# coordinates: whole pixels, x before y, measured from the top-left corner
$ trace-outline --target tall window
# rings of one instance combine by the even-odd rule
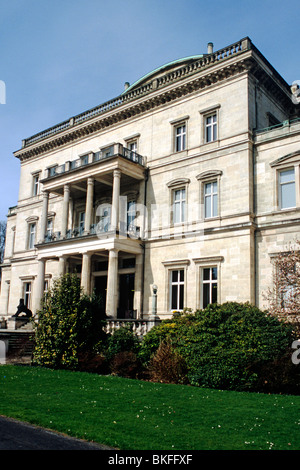
[[[218,185],[217,181],[213,181],[215,182],[209,182],[204,184],[204,208],[205,218],[217,217],[218,213]]]
[[[53,231],[53,219],[48,219],[47,224],[47,234],[46,234],[48,239],[50,239],[52,235]]]
[[[215,113],[213,114],[205,117],[205,141],[208,142],[212,142],[216,140],[217,140],[217,114]]]
[[[128,143],[128,148],[130,151],[137,152],[137,140],[134,140]]]
[[[279,190],[280,208],[282,209],[294,207],[296,206],[295,178],[295,172],[294,168],[282,171],[280,171],[279,176]]]
[[[111,205],[109,204],[101,204],[101,206],[99,206],[97,210],[97,214],[100,218],[97,226],[97,230],[100,232],[107,232],[110,230],[111,218]]]
[[[134,225],[134,221],[136,216],[136,202],[132,200],[127,202],[127,229],[133,229]]]
[[[39,181],[40,177],[39,174],[35,174],[34,176],[33,174],[33,196],[35,196],[39,194]]]
[[[173,223],[181,223],[185,221],[185,214],[186,196],[186,192],[185,188],[180,188],[182,189],[177,189],[173,191]]]
[[[83,233],[85,225],[85,212],[80,212],[79,215],[79,232],[82,233]]]
[[[204,309],[208,304],[217,303],[218,277],[218,272],[217,267],[210,267],[208,268],[203,268],[202,275],[203,273],[202,284],[202,305]]]
[[[179,270],[175,270],[171,271],[171,281],[170,279],[171,284],[170,289],[171,287],[170,298],[170,310],[183,310],[184,306],[184,271],[185,270],[181,269]]]
[[[186,149],[186,126],[187,125],[183,124],[182,125],[175,127],[175,151],[178,152]]]
[[[29,249],[33,249],[35,244],[36,234],[36,223],[31,223],[29,226],[28,246]]]
[[[25,282],[23,287],[24,303],[27,308],[30,308],[31,304],[31,282]]]

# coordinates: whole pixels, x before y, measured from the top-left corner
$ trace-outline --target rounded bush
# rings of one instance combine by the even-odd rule
[[[260,378],[260,371],[263,365],[276,360],[286,353],[287,348],[291,345],[293,335],[291,326],[247,303],[243,304],[232,302],[220,305],[216,304],[210,305],[204,310],[197,311],[193,314],[182,314],[163,322],[151,330],[145,337],[142,345],[141,352],[144,361],[149,361],[161,342],[166,340],[170,341],[173,347],[184,360],[187,366],[187,377],[190,384],[205,387],[238,390],[247,390],[254,389]]]

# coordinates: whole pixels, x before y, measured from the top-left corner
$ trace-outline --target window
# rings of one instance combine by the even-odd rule
[[[46,235],[48,239],[51,239],[53,232],[53,219],[48,219],[47,224],[47,231]]]
[[[217,114],[215,113],[213,114],[205,117],[205,142],[212,142],[217,140]]]
[[[97,231],[102,232],[107,232],[110,230],[111,216],[111,205],[109,204],[102,204],[98,207],[97,212],[97,216],[101,217],[97,225]]]
[[[81,166],[87,165],[89,162],[89,155],[87,154],[84,155],[80,157]]]
[[[52,177],[56,175],[56,170],[58,167],[58,165],[55,165],[49,168],[48,169],[48,177]]]
[[[175,151],[178,152],[186,149],[186,126],[187,125],[183,124],[182,125],[175,127]]]
[[[280,171],[279,176],[279,198],[280,208],[282,209],[294,207],[296,206],[295,178],[295,171],[293,167],[292,169],[288,169],[283,171]]]
[[[134,227],[134,222],[136,215],[136,202],[133,200],[131,200],[127,202],[127,229],[133,229]]]
[[[170,296],[170,310],[183,310],[184,304],[184,271],[185,270],[182,269],[178,270],[174,270],[170,272],[171,279],[170,280],[170,291],[171,289]]]
[[[214,182],[208,182],[204,184],[204,212],[205,218],[217,217],[218,213],[218,185],[217,181],[212,181]]]
[[[133,140],[135,141],[132,141],[128,143],[128,147],[127,147],[130,151],[137,152],[137,140]]]
[[[29,232],[28,243],[28,247],[29,249],[33,249],[35,244],[36,234],[36,223],[31,223],[29,226]]]
[[[83,233],[85,225],[85,212],[80,212],[79,215],[79,230],[80,234]]]
[[[37,196],[39,193],[39,184],[40,176],[39,174],[35,174],[34,176],[33,174],[33,196]]]
[[[208,268],[203,268],[202,273],[202,305],[204,309],[208,304],[217,303],[217,295],[218,271],[217,267],[210,267]]]
[[[24,303],[26,307],[30,309],[31,303],[31,282],[25,282],[23,287]]]
[[[184,188],[180,188],[182,189],[177,189],[173,190],[173,223],[181,223],[185,221],[185,216],[186,194],[186,189]]]

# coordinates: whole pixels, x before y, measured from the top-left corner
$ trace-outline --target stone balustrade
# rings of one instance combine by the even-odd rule
[[[112,334],[114,333],[114,331],[122,327],[129,326],[134,334],[140,338],[144,336],[155,326],[159,324],[161,320],[156,316],[152,317],[146,320],[142,319],[106,319],[107,324],[105,329],[107,333]]]
[[[159,88],[167,85],[171,82],[184,78],[212,64],[232,57],[240,53],[250,49],[256,49],[252,44],[249,38],[246,37],[238,42],[210,54],[204,54],[202,58],[193,62],[174,71],[166,74],[159,78],[136,87],[132,90],[126,91],[117,97],[106,102],[98,106],[77,115],[57,125],[47,129],[23,140],[22,144],[22,148],[28,147],[56,134],[69,129],[84,122],[121,106],[127,102],[145,95]]]

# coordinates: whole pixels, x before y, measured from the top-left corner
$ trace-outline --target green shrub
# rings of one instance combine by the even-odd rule
[[[130,351],[136,354],[138,353],[140,345],[139,341],[136,335],[131,330],[130,326],[125,326],[118,329],[117,328],[114,332],[107,340],[107,347],[105,353],[108,360],[112,360],[115,355],[121,352]]]
[[[35,326],[36,330],[35,339],[35,347],[33,355],[33,361],[35,364],[53,368],[59,368],[76,369],[79,355],[88,352],[96,351],[105,339],[105,335],[103,328],[105,323],[103,311],[99,299],[94,296],[90,297],[83,294],[80,285],[80,281],[76,275],[65,274],[55,281],[53,286],[46,295],[37,314],[38,318],[38,322]]]
[[[141,353],[144,360],[149,360],[162,341],[166,340],[171,341],[172,346],[185,361],[187,366],[187,378],[191,384],[205,387],[238,390],[251,390],[256,386],[260,378],[260,371],[263,365],[278,359],[283,355],[291,344],[293,336],[291,327],[248,303],[243,304],[231,303],[209,305],[206,309],[190,314],[182,314],[162,323],[154,328],[145,336],[142,346]]]
[[[121,351],[114,355],[111,361],[110,366],[111,373],[122,377],[131,378],[138,378],[141,371],[141,365],[140,361],[137,356],[133,351]]]
[[[184,384],[187,382],[186,377],[186,373],[187,373],[185,360],[178,354],[169,341],[164,341],[160,343],[160,344],[155,354],[151,357],[149,365],[150,379],[156,382],[167,383],[180,384]]]

